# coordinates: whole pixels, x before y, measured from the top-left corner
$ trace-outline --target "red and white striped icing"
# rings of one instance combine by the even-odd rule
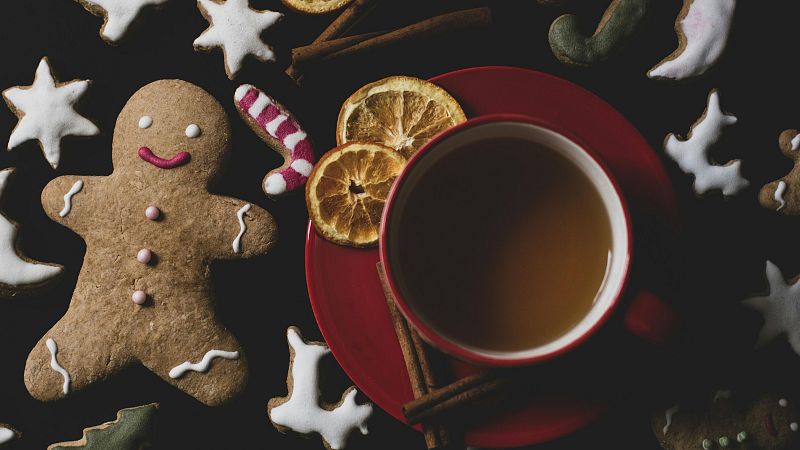
[[[312,169],[315,160],[313,148],[309,138],[302,128],[290,113],[280,108],[272,98],[253,86],[244,84],[237,89],[234,96],[236,107],[244,114],[253,120],[251,127],[256,126],[281,143],[283,149],[277,149],[285,155],[286,160],[282,168],[269,172],[264,181],[264,191],[269,195],[279,195],[303,187]]]

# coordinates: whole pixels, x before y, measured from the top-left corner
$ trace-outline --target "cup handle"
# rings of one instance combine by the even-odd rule
[[[625,326],[631,333],[648,342],[660,346],[666,346],[678,328],[679,317],[675,310],[649,291],[641,291],[635,297],[625,313],[624,320]]]

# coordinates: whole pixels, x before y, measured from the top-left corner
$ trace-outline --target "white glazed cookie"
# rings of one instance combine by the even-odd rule
[[[243,61],[248,54],[263,62],[268,62],[276,60],[272,48],[261,40],[261,34],[274,25],[282,18],[282,14],[267,10],[255,10],[249,7],[248,0],[198,0],[198,7],[210,25],[194,42],[195,50],[208,51],[217,47],[223,50],[226,72],[229,78],[233,79],[242,66]]]
[[[686,139],[679,138],[674,134],[669,134],[665,140],[664,147],[666,152],[678,165],[685,172],[695,176],[694,189],[696,193],[703,194],[709,190],[718,189],[726,196],[734,195],[749,185],[748,181],[741,176],[740,171],[741,161],[735,160],[721,166],[710,163],[708,154],[710,150],[720,139],[724,128],[738,122],[735,116],[726,114],[720,109],[719,96],[717,90],[712,90],[709,95],[707,107],[704,113],[692,126]]]
[[[1,447],[19,438],[19,433],[10,426],[2,423],[0,423],[0,447]]]
[[[322,358],[331,352],[324,343],[306,341],[302,336],[299,329],[291,327],[286,331],[290,350],[290,366],[287,380],[288,396],[274,398],[269,401],[268,412],[271,422],[281,432],[293,431],[302,435],[319,434],[326,448],[333,450],[343,449],[351,433],[358,429],[362,434],[367,435],[367,421],[372,413],[372,404],[357,405],[355,401],[357,390],[353,387],[346,390],[337,404],[333,405],[320,403],[319,365]]]
[[[800,280],[794,279],[788,284],[778,267],[770,261],[766,261],[766,274],[769,290],[767,296],[752,297],[743,301],[744,305],[762,313],[764,321],[757,343],[757,347],[763,346],[782,334],[786,335],[791,346],[796,353],[800,354]]]
[[[90,121],[76,112],[74,106],[85,92],[90,84],[89,80],[75,80],[63,83],[56,80],[50,67],[48,59],[44,56],[38,65],[32,86],[17,86],[3,90],[3,96],[8,106],[20,118],[9,139],[8,150],[12,149],[29,140],[38,140],[47,160],[53,168],[57,168],[60,160],[60,141],[65,136],[93,136],[99,134],[99,129]]]
[[[679,39],[679,45],[677,49],[654,67],[648,73],[649,78],[681,80],[701,75],[711,68],[719,59],[723,53],[727,43],[736,4],[736,0],[684,0],[684,5],[676,20],[675,29]]]
[[[162,5],[169,0],[76,0],[88,11],[96,15],[103,17],[104,22],[100,30],[100,35],[102,39],[111,44],[116,44],[125,36],[130,26],[137,18],[144,7],[154,5]]]
[[[16,295],[23,291],[39,287],[53,280],[62,273],[62,267],[57,265],[39,263],[20,256],[17,249],[17,226],[0,213],[0,297]],[[5,169],[0,171],[0,203],[3,199],[3,194],[14,169]]]

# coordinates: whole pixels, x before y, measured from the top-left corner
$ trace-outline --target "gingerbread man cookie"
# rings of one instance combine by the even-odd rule
[[[276,240],[276,225],[268,212],[238,199],[212,194],[207,190],[220,173],[229,150],[230,126],[223,107],[203,89],[182,80],[158,80],[138,90],[125,105],[117,120],[112,147],[114,171],[110,176],[64,176],[51,181],[42,192],[43,209],[52,219],[77,232],[86,242],[86,255],[69,308],[63,318],[44,335],[31,352],[25,368],[25,384],[32,395],[39,400],[55,400],[112,375],[138,361],[166,381],[208,405],[221,405],[242,390],[247,380],[247,361],[235,337],[216,319],[209,269],[210,261],[258,256],[267,253]],[[83,182],[80,197],[65,217],[60,216],[64,196],[79,181]]]
[[[790,129],[782,132],[779,137],[779,146],[782,153],[795,162],[795,166],[787,175],[780,179],[769,183],[762,188],[759,193],[759,203],[766,208],[780,212],[787,215],[796,215],[800,214],[800,192],[798,192],[800,177],[800,132],[794,129]]]
[[[702,408],[684,409],[678,404],[655,414],[652,420],[653,431],[664,449],[671,450],[701,449],[705,450],[734,448],[741,450],[780,450],[796,448],[798,441],[798,421],[800,421],[800,411],[794,402],[782,396],[771,394],[766,394],[754,400],[748,401],[739,401],[727,391],[722,391],[728,395],[715,396],[708,406]]]

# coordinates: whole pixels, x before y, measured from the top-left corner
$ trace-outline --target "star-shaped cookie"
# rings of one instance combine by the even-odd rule
[[[33,84],[25,87],[18,86],[7,89],[2,93],[7,104],[20,120],[10,136],[8,146],[9,150],[29,140],[38,140],[47,160],[54,169],[58,167],[60,159],[60,141],[65,136],[93,136],[100,133],[96,125],[76,112],[74,107],[89,86],[89,80],[75,80],[63,83],[56,80],[50,67],[48,59],[44,57],[39,63]]]
[[[130,26],[136,19],[144,7],[152,5],[159,5],[163,4],[168,0],[76,0],[87,10],[93,14],[104,17],[104,23],[100,30],[100,35],[102,39],[111,44],[115,44],[124,37]]]
[[[766,275],[769,287],[769,292],[767,296],[754,297],[744,300],[743,304],[762,313],[764,317],[764,323],[759,336],[757,346],[762,346],[781,334],[785,333],[790,344],[796,353],[800,354],[800,279],[795,279],[787,283],[779,268],[770,261],[766,261]]]
[[[282,14],[267,10],[255,10],[249,7],[248,0],[198,0],[198,7],[210,25],[194,42],[195,50],[208,51],[219,46],[223,50],[226,72],[229,78],[233,79],[240,69],[245,56],[250,55],[263,62],[274,61],[275,57],[272,48],[261,40],[261,34],[276,23],[282,18]]]

